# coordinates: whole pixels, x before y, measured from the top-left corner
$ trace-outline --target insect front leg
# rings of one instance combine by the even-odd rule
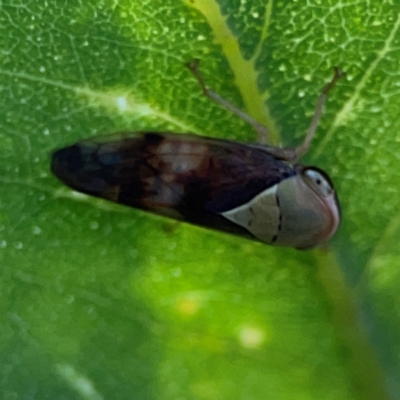
[[[206,87],[202,76],[199,71],[200,59],[195,59],[185,64],[185,66],[189,69],[196,79],[204,95],[211,99],[243,120],[248,123],[254,128],[258,135],[258,142],[265,144],[268,143],[269,132],[267,127],[260,123],[250,116],[243,111],[236,107],[232,104],[210,89]]]
[[[337,81],[345,75],[345,72],[334,66],[334,75],[329,83],[325,85],[318,99],[312,119],[302,143],[296,147],[290,147],[280,148],[268,146],[267,151],[271,154],[278,158],[291,163],[297,163],[300,158],[308,152],[312,140],[315,135],[318,126],[320,122],[324,107],[330,91],[335,85]]]
[[[302,143],[294,149],[296,156],[295,162],[305,154],[306,154],[310,146],[312,140],[315,135],[316,130],[320,122],[324,106],[327,100],[329,92],[333,88],[337,81],[345,75],[344,71],[343,71],[336,67],[334,67],[334,75],[331,80],[323,89],[318,99],[312,119],[309,127],[304,138]]]

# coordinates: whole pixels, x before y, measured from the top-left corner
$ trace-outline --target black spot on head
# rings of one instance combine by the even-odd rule
[[[280,203],[278,195],[276,195],[276,200],[279,212],[279,219],[278,230],[278,234],[281,230],[282,226],[282,213],[280,207]]]
[[[278,209],[280,206],[280,202],[278,194],[276,194],[276,202]]]

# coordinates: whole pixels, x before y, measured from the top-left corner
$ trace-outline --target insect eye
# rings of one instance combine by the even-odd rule
[[[326,197],[333,193],[333,188],[331,183],[329,179],[320,171],[316,169],[312,168],[308,168],[303,171],[303,176],[306,183],[318,194],[324,197]]]

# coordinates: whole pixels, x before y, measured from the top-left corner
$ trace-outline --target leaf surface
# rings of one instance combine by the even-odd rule
[[[399,70],[400,6],[386,1],[290,1],[286,2],[189,0],[180,2],[170,0],[77,2],[11,1],[1,4],[0,23],[1,66],[0,195],[1,326],[0,339],[2,398],[67,399],[340,399],[399,399],[400,269],[398,193],[400,182]],[[304,161],[327,170],[334,180],[342,204],[343,224],[328,248],[305,252],[275,248],[172,221],[77,194],[60,184],[48,171],[51,150],[98,134],[129,130],[152,130],[186,132],[250,142],[257,138],[253,130],[239,119],[202,96],[196,82],[183,65],[193,58],[201,58],[201,70],[208,86],[270,128],[272,143],[299,144],[309,123],[318,94],[337,64],[348,73],[332,92],[316,139]]]

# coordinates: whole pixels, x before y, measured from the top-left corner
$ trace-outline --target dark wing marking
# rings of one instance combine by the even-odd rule
[[[157,133],[120,133],[96,138],[80,142],[54,152],[52,160],[52,172],[61,180],[74,189],[94,196],[101,197],[130,206],[153,211],[159,214],[185,219],[189,222],[231,231],[231,223],[214,214],[232,209],[245,203],[267,188],[296,173],[293,167],[278,160],[262,149],[252,147],[239,143],[185,134]],[[223,220],[227,227],[221,226]]]

